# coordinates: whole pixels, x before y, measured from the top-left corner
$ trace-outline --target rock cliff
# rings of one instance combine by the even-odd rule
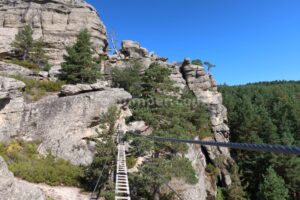
[[[78,0],[0,0],[0,53],[9,52],[12,50],[11,44],[19,29],[28,24],[32,26],[34,30],[34,38],[42,38],[46,44],[47,48],[47,52],[51,64],[61,64],[65,50],[65,47],[74,43],[78,34],[82,29],[87,28],[92,36],[93,49],[95,53],[100,54],[106,51],[108,43],[107,41],[106,28],[100,19],[99,19],[97,11],[90,5]]]
[[[72,96],[61,97],[57,95],[53,95],[34,103],[27,104],[19,90],[26,86],[23,83],[12,78],[0,77],[0,141],[6,141],[15,138],[22,138],[26,140],[41,140],[42,142],[39,148],[40,153],[46,153],[50,152],[55,155],[70,161],[75,164],[82,164],[86,165],[91,163],[93,156],[94,147],[93,142],[87,142],[84,138],[91,136],[96,135],[94,127],[101,113],[106,111],[110,106],[124,103],[130,99],[131,95],[122,89],[112,88],[106,88],[102,90],[82,93]]]

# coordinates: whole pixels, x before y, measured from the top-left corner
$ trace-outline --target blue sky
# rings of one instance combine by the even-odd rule
[[[139,42],[150,51],[154,51],[159,55],[168,57],[170,61],[181,61],[186,57],[193,59],[198,58],[218,65],[211,71],[218,83],[239,84],[251,82],[277,80],[300,80],[300,0],[294,0],[88,0],[98,11],[108,30],[114,30],[117,40],[131,39]]]

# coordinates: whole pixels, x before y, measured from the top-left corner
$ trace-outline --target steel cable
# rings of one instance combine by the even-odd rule
[[[260,144],[240,143],[225,142],[209,141],[197,140],[187,139],[167,138],[160,137],[156,136],[145,136],[138,134],[132,133],[128,133],[139,137],[149,138],[148,139],[160,141],[164,142],[168,141],[173,142],[190,143],[194,144],[198,144],[206,146],[212,146],[225,147],[234,149],[249,150],[258,151],[269,152],[278,153],[291,154],[300,155],[300,147],[294,146],[273,145],[267,144]]]

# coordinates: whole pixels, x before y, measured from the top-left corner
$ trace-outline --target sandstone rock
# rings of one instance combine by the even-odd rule
[[[199,101],[207,105],[210,112],[210,118],[212,126],[212,130],[214,134],[214,138],[216,141],[225,142],[229,141],[229,129],[227,124],[227,110],[223,104],[222,94],[217,91],[216,82],[212,78],[210,74],[206,73],[203,67],[191,64],[189,59],[185,59],[181,67],[181,70],[189,88],[195,95]],[[224,165],[220,166],[222,174],[223,181],[227,186],[231,184],[230,176],[226,176],[229,174],[226,167],[229,167],[228,164],[232,160],[228,148],[222,148],[206,146],[204,148],[208,153],[209,158],[216,164],[218,159],[224,158]]]
[[[93,142],[87,142],[84,138],[89,137],[96,133],[94,126],[101,113],[106,111],[110,106],[121,104],[128,101],[132,96],[122,89],[118,89],[106,88],[100,92],[102,82],[85,87],[81,85],[80,88],[89,88],[98,90],[71,96],[61,97],[54,95],[34,103],[26,104],[19,90],[25,86],[22,82],[10,78],[0,77],[0,141],[7,141],[16,138],[22,138],[26,140],[42,140],[39,151],[44,154],[49,152],[64,159],[69,160],[75,164],[87,164],[91,163],[93,156],[94,146]]]
[[[34,32],[34,38],[42,38],[46,44],[47,48],[47,53],[51,64],[59,64],[62,62],[65,51],[65,47],[74,43],[78,34],[82,29],[87,28],[90,32],[94,52],[98,54],[106,52],[107,46],[108,45],[105,26],[99,19],[97,11],[90,5],[83,1],[65,0],[51,0],[47,1],[35,0],[31,0],[27,1],[23,0],[16,0],[12,1],[8,0],[2,0],[0,3],[0,53],[5,52],[10,52],[12,49],[11,44],[20,27],[21,28],[28,24],[32,25]]]
[[[97,83],[91,84],[83,84],[69,85],[65,85],[62,87],[61,94],[65,96],[75,95],[81,93],[89,92],[94,91],[104,90],[107,86],[108,88],[108,82],[106,81],[98,81]]]
[[[25,68],[18,65],[13,64],[0,61],[0,75],[9,76],[15,76],[19,75],[24,76],[30,76],[34,74],[34,72],[30,70]]]
[[[184,156],[187,158],[192,162],[192,165],[196,173],[199,182],[194,185],[192,185],[188,184],[182,180],[173,178],[171,182],[169,184],[178,192],[179,192],[183,199],[189,199],[206,200],[208,195],[207,194],[207,190],[209,190],[211,186],[211,185],[210,181],[205,172],[206,164],[206,159],[199,145],[189,145],[188,153]]]
[[[50,80],[55,81],[59,78],[59,76],[61,73],[61,66],[59,65],[55,65],[54,67],[53,65],[49,71]]]
[[[18,181],[18,180],[14,178],[13,174],[9,171],[7,165],[4,160],[0,156],[0,200],[42,200],[46,199],[43,194],[38,188],[31,185],[25,182]]]
[[[45,71],[41,71],[37,74],[41,77],[44,78],[48,78],[49,76],[49,72]]]
[[[5,141],[17,134],[16,129],[20,128],[20,121],[22,117],[22,112],[24,108],[24,99],[21,94],[20,89],[24,88],[26,86],[23,82],[15,80],[15,79],[3,77],[0,76],[0,141]]]
[[[21,129],[19,137],[22,137],[26,139],[38,139],[42,141],[39,152],[44,154],[50,152],[54,155],[70,161],[74,164],[82,164],[86,165],[91,163],[93,158],[94,146],[94,142],[87,142],[84,138],[89,137],[96,133],[93,127],[96,119],[111,106],[128,101],[131,97],[130,94],[121,89],[117,89],[107,88],[107,90],[84,93],[72,96],[62,97],[55,97],[42,100],[38,102],[25,105],[21,122]]]
[[[146,57],[148,54],[148,50],[145,48],[141,47],[139,43],[134,41],[129,40],[126,40],[122,41],[122,46],[121,53],[125,55],[125,57],[137,58],[142,57]]]

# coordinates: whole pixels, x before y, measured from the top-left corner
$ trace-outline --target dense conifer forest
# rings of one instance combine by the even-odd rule
[[[277,81],[273,82],[263,82],[238,86],[228,86],[224,85],[219,88],[223,95],[225,104],[228,109],[228,118],[231,131],[231,142],[264,143],[300,146],[300,82],[292,81],[287,82],[283,81]],[[239,167],[240,175],[243,185],[248,195],[249,199],[257,199],[268,200],[266,199],[279,200],[289,199],[293,200],[300,199],[300,156],[295,156],[279,154],[252,152],[246,151],[233,151],[232,153]]]

